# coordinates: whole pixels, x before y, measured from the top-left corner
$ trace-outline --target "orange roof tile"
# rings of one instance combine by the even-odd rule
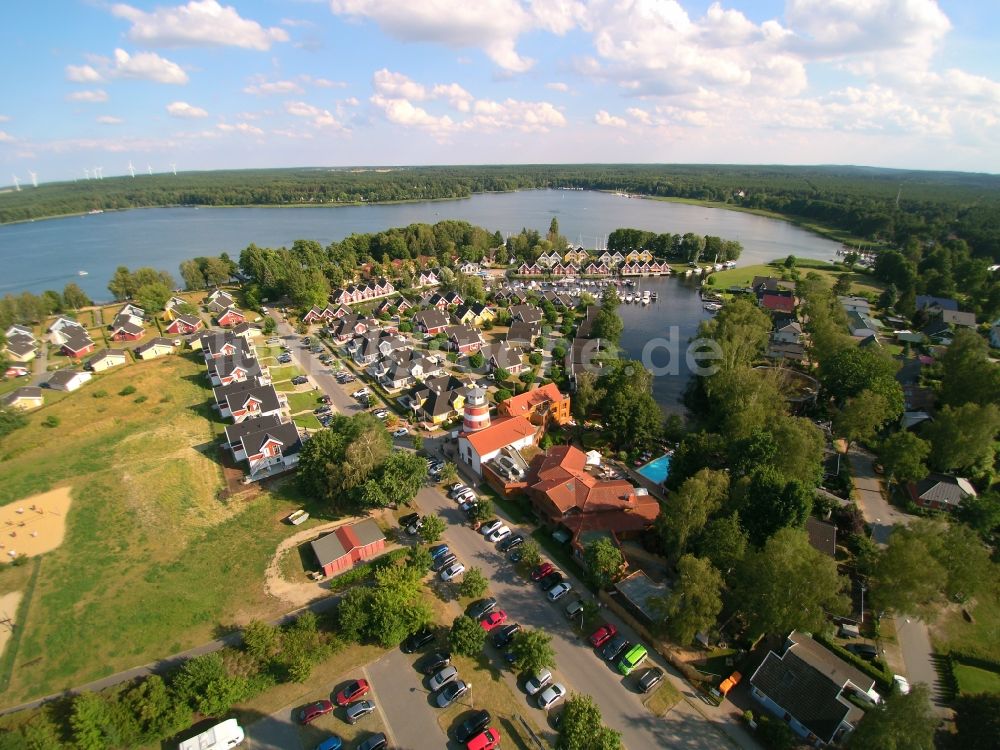
[[[471,433],[462,433],[462,437],[466,438],[477,453],[481,456],[491,453],[509,445],[521,439],[535,434],[536,428],[526,419],[520,416],[499,418],[492,423],[490,427]]]
[[[541,387],[507,399],[503,403],[507,412],[512,415],[522,415],[528,413],[540,404],[556,402],[564,400],[566,396],[562,394],[554,383],[549,383]]]

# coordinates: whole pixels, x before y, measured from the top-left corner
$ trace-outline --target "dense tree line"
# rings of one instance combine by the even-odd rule
[[[326,205],[467,197],[476,193],[538,188],[575,188],[620,191],[651,196],[712,201],[752,209],[761,209],[842,229],[862,237],[904,245],[911,237],[944,239],[951,233],[968,242],[975,257],[1000,258],[1000,177],[983,174],[907,171],[856,167],[822,167],[707,165],[507,165],[397,168],[388,170],[318,169],[285,169],[203,172],[53,183],[4,195],[0,207],[0,223],[95,210],[113,210],[147,206]]]
[[[54,290],[47,290],[38,295],[26,291],[18,295],[7,294],[0,298],[0,344],[4,343],[2,334],[11,325],[17,323],[29,325],[40,322],[50,315],[71,312],[93,304],[89,298],[75,282],[71,282],[66,285],[61,293]]]
[[[607,245],[609,251],[626,253],[632,250],[647,250],[660,259],[673,259],[694,262],[701,260],[713,262],[721,262],[739,259],[743,247],[739,242],[710,235],[658,233],[632,228],[618,228],[609,235]]]

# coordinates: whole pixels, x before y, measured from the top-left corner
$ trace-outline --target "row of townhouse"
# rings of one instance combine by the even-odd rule
[[[348,305],[389,296],[396,293],[396,289],[390,280],[383,278],[379,278],[337,289],[330,296],[330,302],[340,305]]]
[[[12,362],[27,363],[34,359],[37,355],[39,343],[35,338],[32,328],[26,325],[15,324],[8,327],[5,332],[6,344],[4,350],[5,357]]]
[[[108,326],[110,340],[118,342],[140,340],[145,334],[145,310],[131,303],[125,303],[118,311],[112,321]]]
[[[443,311],[450,307],[454,307],[464,305],[465,301],[457,291],[451,291],[444,293],[437,292],[423,295],[417,305],[422,308],[432,308]]]
[[[247,463],[246,481],[255,481],[290,470],[297,465],[303,440],[295,424],[287,419],[288,409],[287,397],[273,388],[268,368],[260,364],[250,337],[226,331],[205,333],[198,338],[196,348],[203,352],[208,377],[213,387],[214,407],[222,417],[234,422],[225,428],[226,442],[224,447],[230,451],[235,461]]]
[[[329,322],[337,321],[354,314],[350,308],[343,305],[335,305],[328,304],[325,308],[313,307],[303,315],[302,321],[307,324],[322,322],[331,323]]]
[[[620,268],[620,274],[623,276],[657,276],[670,275],[672,271],[668,263],[662,262],[652,261],[640,261],[627,263]]]
[[[94,351],[95,344],[85,327],[74,319],[60,316],[50,325],[47,331],[49,342],[53,345],[59,347],[60,351],[67,356],[78,359]]]

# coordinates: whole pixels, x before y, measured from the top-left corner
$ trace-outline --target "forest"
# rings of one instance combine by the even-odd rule
[[[967,241],[974,256],[1000,260],[1000,175],[900,170],[842,166],[627,165],[488,165],[480,166],[288,169],[193,172],[59,182],[0,194],[0,224],[89,211],[175,205],[226,206],[267,205],[326,206],[344,204],[464,198],[477,193],[544,188],[568,188],[619,191],[649,196],[709,201],[741,208],[764,210],[848,232],[871,241],[902,245],[913,237],[945,238],[952,235]]]

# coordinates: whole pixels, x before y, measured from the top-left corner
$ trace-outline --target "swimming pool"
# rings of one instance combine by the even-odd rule
[[[648,479],[658,484],[662,484],[668,476],[671,462],[671,455],[663,455],[638,469],[639,473]]]

